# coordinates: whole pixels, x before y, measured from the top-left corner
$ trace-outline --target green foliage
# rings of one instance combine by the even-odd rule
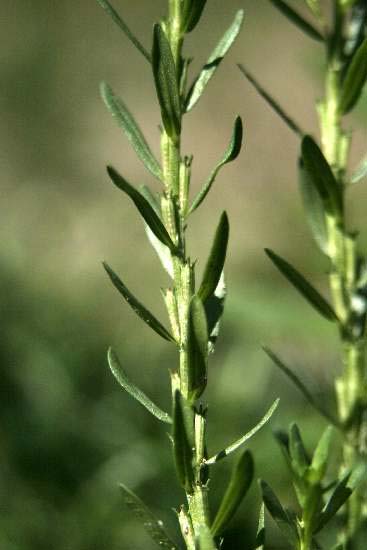
[[[339,108],[342,114],[346,114],[354,108],[360,97],[367,78],[367,37],[365,39],[354,54],[347,71],[342,85],[341,94],[341,98]]]
[[[194,489],[194,481],[193,462],[194,456],[193,451],[195,447],[194,420],[194,410],[188,401],[176,390],[174,395],[173,406],[173,431],[172,433],[175,462],[178,478],[182,486],[188,494],[192,494]]]
[[[270,0],[273,5],[294,24],[305,33],[310,37],[317,41],[323,42],[324,39],[321,33],[310,23],[306,20],[297,12],[292,8],[285,2],[281,0]]]

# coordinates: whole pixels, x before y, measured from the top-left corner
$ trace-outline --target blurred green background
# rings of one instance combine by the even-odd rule
[[[1,86],[0,285],[1,293],[0,508],[0,549],[5,550],[150,550],[151,542],[123,506],[116,484],[121,480],[136,491],[167,524],[174,536],[177,531],[174,511],[184,499],[175,481],[169,442],[163,427],[119,389],[106,366],[106,348],[113,344],[133,380],[164,407],[169,407],[168,369],[176,365],[175,352],[136,318],[108,281],[99,263],[105,258],[133,290],[159,317],[164,318],[159,288],[168,282],[145,238],[143,226],[130,202],[109,183],[103,166],[112,162],[130,181],[155,186],[101,102],[98,91],[99,80],[107,80],[129,105],[157,154],[159,112],[148,65],[93,0],[64,1],[1,0]],[[318,132],[313,102],[322,94],[322,57],[320,46],[300,34],[263,0],[210,0],[197,31],[187,39],[187,55],[195,54],[192,75],[197,71],[240,6],[246,13],[243,32],[200,102],[185,122],[184,151],[194,154],[193,187],[197,189],[227,145],[235,115],[240,113],[245,123],[245,145],[239,160],[223,170],[206,202],[193,217],[189,235],[192,257],[198,257],[200,271],[222,208],[228,211],[231,223],[231,240],[227,268],[228,298],[221,336],[211,363],[208,393],[210,448],[213,452],[251,427],[279,395],[282,403],[273,420],[249,444],[256,456],[256,475],[266,478],[289,505],[292,500],[287,473],[271,431],[296,419],[312,446],[325,424],[274,368],[259,347],[265,343],[280,353],[324,400],[332,401],[332,383],[339,366],[336,334],[281,279],[263,255],[263,246],[270,246],[289,259],[326,290],[326,265],[317,253],[307,230],[297,190],[296,163],[299,141],[254,92],[234,64],[242,61],[308,132]],[[115,5],[148,48],[153,22],[165,13],[165,0],[114,1]],[[232,525],[223,549],[247,549],[254,539],[259,497],[256,483]],[[356,128],[351,162],[355,165],[366,146],[366,95],[356,113],[347,123]],[[349,192],[352,227],[364,226],[366,192],[362,185]],[[217,506],[229,472],[230,462],[215,469],[211,494],[214,511]],[[274,534],[272,546],[284,547],[284,541]],[[367,232],[361,232],[361,244],[366,244]]]

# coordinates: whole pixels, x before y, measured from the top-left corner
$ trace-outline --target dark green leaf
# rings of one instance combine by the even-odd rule
[[[295,11],[285,2],[281,0],[270,0],[273,5],[294,24],[309,36],[315,40],[323,42],[324,40],[322,35],[312,24],[307,21],[299,14]]]
[[[193,464],[194,434],[194,412],[191,406],[180,393],[178,390],[175,391],[173,405],[173,438],[174,454],[177,473],[180,482],[185,491],[190,494],[193,492],[194,476]]]
[[[136,385],[131,382],[123,368],[115,352],[109,347],[108,354],[108,362],[111,370],[118,383],[123,387],[128,394],[129,394],[148,410],[151,414],[163,422],[171,424],[172,420],[168,413],[164,412],[147,397],[145,393],[140,390]]]
[[[260,430],[269,420],[277,408],[279,403],[279,399],[276,399],[275,401],[265,415],[256,426],[239,439],[232,444],[221,451],[209,459],[205,460],[205,463],[209,465],[214,464],[219,461],[225,458],[230,454],[235,451],[240,447]]]
[[[265,352],[278,368],[285,374],[304,396],[309,403],[321,414],[335,426],[339,427],[338,421],[319,404],[315,400],[313,396],[296,374],[273,352],[267,347],[263,346],[263,349]]]
[[[244,14],[244,10],[239,10],[236,14],[234,21],[225,33],[209,57],[198,76],[195,80],[188,93],[185,103],[185,108],[186,112],[190,111],[197,103],[222,60],[232,45],[240,31],[243,22]]]
[[[206,316],[203,304],[200,298],[196,295],[192,297],[190,304],[189,319],[189,390],[191,399],[197,399],[203,392],[206,386],[207,378],[208,342],[208,332]]]
[[[219,334],[221,319],[224,311],[224,307],[226,296],[226,287],[224,279],[224,275],[223,272],[215,291],[204,303],[208,326],[209,341],[208,345],[209,353],[214,352],[216,342]]]
[[[321,150],[311,136],[305,136],[302,141],[302,155],[303,167],[310,179],[310,183],[312,183],[318,192],[323,201],[326,210],[333,215],[340,215],[343,208],[343,201],[342,188],[335,178],[331,168],[328,163]]]
[[[350,476],[350,472],[341,479],[335,488],[320,515],[320,518],[317,526],[314,532],[316,533],[320,531],[336,514],[341,507],[351,495],[352,491],[347,485]]]
[[[109,175],[115,185],[129,196],[139,211],[145,221],[157,238],[170,249],[172,253],[177,254],[177,247],[172,241],[167,231],[159,217],[141,193],[140,193],[132,186],[113,168],[109,166],[107,169]]]
[[[220,279],[224,267],[229,235],[229,224],[226,212],[223,212],[221,216],[219,224],[217,228],[210,254],[206,265],[198,295],[204,303],[208,298],[214,294]]]
[[[182,26],[184,31],[188,33],[192,31],[197,25],[201,17],[203,11],[206,4],[206,0],[186,0],[183,15],[183,21],[184,21]]]
[[[126,505],[140,522],[141,521],[145,529],[152,539],[161,549],[170,550],[178,550],[176,545],[172,542],[166,533],[162,521],[156,519],[155,517],[141,500],[129,489],[124,485],[120,483],[120,488]]]
[[[213,539],[210,528],[206,525],[203,523],[199,528],[199,533],[197,543],[198,541],[198,550],[217,550],[217,548]]]
[[[141,185],[140,184],[139,189],[140,192],[150,205],[160,219],[162,220],[161,210],[159,196],[157,193],[153,193],[151,189],[146,185]]]
[[[163,338],[169,341],[175,342],[173,337],[163,326],[135,297],[128,289],[114,271],[109,266],[106,262],[102,263],[113,284],[137,315],[152,329]]]
[[[320,439],[314,452],[311,464],[311,468],[312,482],[320,482],[323,478],[325,474],[327,466],[330,451],[330,447],[333,434],[333,430],[331,426],[328,426],[325,430]]]
[[[154,29],[152,59],[153,72],[157,94],[161,110],[163,124],[166,132],[171,138],[176,138],[180,135],[181,129],[181,110],[177,71],[169,42],[160,24],[155,24]]]
[[[311,177],[310,172],[306,171],[301,160],[299,166],[299,184],[305,212],[308,223],[314,238],[321,251],[328,255],[328,235],[325,214],[324,202],[317,188],[314,184],[314,179]]]
[[[264,504],[263,502],[260,509],[258,525],[255,544],[255,550],[264,550],[265,546],[265,534],[266,536],[265,527],[265,515]]]
[[[299,428],[296,423],[292,423],[289,432],[289,451],[292,464],[293,468],[300,477],[303,477],[308,467],[309,463],[309,459],[303,443]]]
[[[238,64],[239,69],[253,86],[259,94],[285,123],[288,127],[300,137],[303,137],[304,133],[291,117],[286,114],[284,110],[274,98],[260,85],[246,68],[242,64]]]
[[[367,176],[367,154],[361,161],[360,163],[352,174],[350,179],[351,183],[356,183],[358,182]]]
[[[367,39],[366,37],[354,54],[349,66],[342,85],[341,96],[339,107],[341,113],[345,114],[352,110],[356,104],[361,94],[367,79]]]
[[[279,501],[277,497],[268,484],[264,481],[260,479],[260,486],[264,503],[268,511],[277,524],[280,530],[290,543],[296,545],[298,542],[297,528],[290,517]]]
[[[195,198],[189,210],[189,214],[196,210],[205,198],[211,187],[221,167],[230,162],[236,159],[241,149],[243,133],[242,121],[240,117],[238,116],[235,121],[234,127],[230,143],[226,151],[221,160],[214,169],[206,182]]]
[[[293,267],[289,263],[269,249],[264,249],[267,255],[278,269],[287,279],[305,298],[321,315],[330,321],[336,322],[338,320],[336,315],[331,306],[307,280]]]
[[[216,537],[222,534],[237,510],[248,490],[252,482],[254,474],[254,463],[251,453],[247,450],[245,450],[238,461],[233,468],[230,480],[211,528],[212,534]]]
[[[146,50],[140,42],[131,31],[127,25],[113,7],[107,0],[97,0],[103,9],[110,15],[113,20],[125,34],[128,38],[146,59],[150,64],[151,60],[151,56]]]
[[[101,95],[107,107],[119,125],[123,130],[127,138],[130,142],[140,160],[141,160],[150,173],[158,179],[162,181],[163,177],[162,172],[158,162],[151,151],[140,129],[132,115],[122,100],[115,96],[110,86],[106,82],[101,82]]]

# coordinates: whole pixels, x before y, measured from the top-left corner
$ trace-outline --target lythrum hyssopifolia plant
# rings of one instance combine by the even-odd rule
[[[327,517],[331,517],[342,504],[346,503],[340,518],[339,544],[341,549],[353,550],[367,548],[367,500],[366,487],[367,465],[367,391],[366,368],[367,258],[358,245],[358,230],[347,220],[346,203],[346,190],[367,176],[367,158],[353,171],[349,172],[349,156],[352,130],[344,122],[344,117],[354,110],[362,94],[367,78],[367,0],[334,0],[328,3],[317,0],[304,0],[298,4],[305,9],[305,16],[299,10],[295,11],[291,2],[271,0],[272,4],[296,26],[319,44],[325,50],[324,97],[316,104],[320,130],[320,142],[303,131],[241,64],[240,69],[268,103],[301,140],[299,163],[299,183],[306,216],[313,238],[320,251],[328,260],[331,303],[325,299],[303,275],[287,261],[271,250],[266,251],[269,257],[279,271],[328,322],[334,323],[338,330],[342,368],[335,376],[335,392],[337,407],[335,411],[325,410],[290,368],[270,350],[266,350],[275,363],[297,386],[311,403],[334,425],[341,435],[342,445],[342,456],[340,464],[340,480],[332,489],[328,502],[321,508],[321,495],[328,489],[319,485],[321,477],[315,473],[314,461],[322,464],[329,445],[330,431],[324,434],[312,460],[308,459],[298,430],[293,426],[288,437],[283,433],[279,438],[293,474],[293,482],[302,511],[301,518],[294,518],[283,510],[269,488],[265,484],[264,499],[267,507],[290,540],[304,548],[316,548],[313,538]]]
[[[225,298],[223,271],[229,234],[228,216],[224,211],[220,217],[201,281],[195,281],[195,261],[190,258],[186,237],[186,229],[192,216],[201,207],[221,168],[239,155],[242,139],[242,121],[236,117],[228,147],[196,195],[191,200],[190,191],[192,157],[184,155],[181,150],[181,137],[184,115],[193,109],[240,30],[243,18],[242,9],[238,12],[193,83],[187,86],[190,60],[184,57],[183,48],[186,37],[196,28],[206,4],[206,0],[169,0],[167,16],[154,26],[151,51],[147,50],[130,30],[124,21],[107,0],[97,0],[147,61],[146,70],[152,74],[161,114],[160,161],[155,157],[133,115],[106,83],[100,85],[103,100],[146,168],[157,179],[154,191],[146,186],[136,189],[115,169],[110,166],[106,169],[112,181],[133,203],[141,215],[150,241],[171,279],[171,286],[162,292],[170,323],[169,330],[136,298],[117,274],[107,264],[103,264],[113,284],[122,297],[148,326],[177,350],[177,366],[170,372],[172,388],[172,409],[171,414],[162,410],[148,398],[146,394],[134,385],[120,363],[115,352],[109,349],[108,359],[111,370],[122,387],[161,422],[170,427],[170,441],[179,482],[186,495],[186,501],[178,510],[178,518],[185,547],[190,550],[212,550],[218,547],[224,531],[248,489],[253,477],[253,460],[249,451],[245,450],[234,465],[233,472],[221,504],[214,518],[209,517],[208,488],[211,468],[240,448],[270,418],[277,405],[276,401],[255,428],[219,452],[209,456],[206,435],[207,413],[203,395],[207,384],[208,360],[216,341]],[[156,520],[130,488],[120,485],[126,503],[142,520],[153,540],[162,548],[178,548],[167,535],[161,523]]]

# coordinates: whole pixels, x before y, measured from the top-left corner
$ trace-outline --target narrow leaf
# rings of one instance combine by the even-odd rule
[[[289,432],[289,452],[293,468],[300,477],[302,477],[306,471],[309,465],[309,459],[303,443],[299,428],[296,423],[292,423]]]
[[[215,544],[211,531],[209,527],[203,523],[199,528],[198,543],[198,550],[217,550],[217,546]]]
[[[328,234],[325,216],[325,210],[323,200],[317,188],[314,184],[314,180],[305,169],[301,160],[299,166],[299,185],[307,221],[314,239],[321,251],[328,255]]]
[[[282,506],[274,492],[266,482],[260,479],[260,486],[264,503],[268,511],[276,523],[283,534],[291,544],[297,545],[298,541],[297,528],[286,511]]]
[[[156,519],[155,517],[141,500],[129,489],[124,485],[120,483],[120,488],[125,503],[137,519],[141,522],[153,541],[162,549],[169,550],[178,550],[178,548],[169,538],[164,528],[162,521]]]
[[[236,159],[241,149],[243,134],[242,119],[238,116],[235,121],[234,127],[230,143],[226,151],[221,160],[214,169],[206,182],[195,198],[189,210],[189,214],[196,210],[205,198],[209,191],[220,169],[226,164]]]
[[[230,454],[235,451],[253,436],[267,423],[277,408],[279,403],[279,399],[277,399],[272,405],[265,415],[256,426],[243,436],[235,442],[218,453],[209,459],[205,460],[205,464],[214,464],[220,460],[226,457]]]
[[[285,2],[281,0],[270,0],[273,5],[284,15],[293,23],[305,33],[309,36],[315,40],[323,42],[324,38],[320,32],[310,23],[303,18],[300,14],[295,11]]]
[[[100,88],[102,97],[107,107],[119,125],[123,130],[127,138],[131,144],[137,155],[151,174],[162,182],[163,177],[161,169],[158,162],[151,151],[143,135],[141,130],[130,112],[122,100],[115,96],[110,86],[106,83],[102,81]]]
[[[362,91],[367,79],[367,36],[354,54],[349,66],[342,85],[341,96],[339,107],[341,113],[345,114],[353,109],[361,95]]]
[[[338,421],[329,413],[316,401],[311,393],[304,384],[294,372],[273,352],[267,347],[263,346],[263,349],[265,352],[274,363],[290,380],[304,396],[309,403],[322,415],[333,424],[338,427],[339,427]]]
[[[208,342],[208,330],[206,316],[203,304],[200,298],[196,295],[192,297],[190,304],[189,317],[189,391],[191,399],[198,399],[206,387],[207,379]]]
[[[220,329],[221,320],[224,310],[224,306],[227,292],[224,277],[224,273],[223,271],[215,292],[204,303],[208,326],[209,341],[208,345],[209,353],[213,353]]]
[[[254,474],[254,462],[251,453],[247,450],[245,450],[238,461],[233,468],[230,480],[211,528],[211,531],[214,537],[221,535],[228,525],[230,521],[236,512],[251,485]]]
[[[188,112],[195,106],[203,93],[208,83],[214,74],[222,60],[232,45],[240,31],[243,22],[244,14],[244,10],[239,10],[236,14],[234,20],[217,45],[209,57],[206,63],[203,67],[199,75],[195,80],[188,93],[186,100],[186,106],[185,111]]]
[[[136,37],[131,31],[127,25],[113,7],[107,0],[97,0],[103,9],[110,15],[113,20],[125,34],[132,43],[140,52],[146,59],[151,64],[151,57],[148,52]]]
[[[331,426],[328,426],[323,433],[318,443],[312,458],[311,467],[312,477],[314,482],[320,482],[323,478],[325,474],[327,466],[330,451],[330,447],[332,439],[333,434],[333,430]]]
[[[150,205],[160,219],[162,220],[161,210],[159,196],[157,193],[153,193],[151,189],[146,185],[141,185],[140,184],[139,189],[140,192]]]
[[[135,297],[128,289],[117,275],[106,262],[102,263],[113,284],[134,311],[145,323],[164,339],[170,341],[175,342],[174,338],[167,330]]]
[[[333,172],[317,143],[309,136],[304,136],[301,147],[303,166],[313,184],[319,193],[323,201],[327,211],[334,215],[342,213],[343,203],[342,188],[335,178]]]
[[[152,58],[152,62],[153,72],[157,94],[161,110],[163,125],[168,135],[172,138],[180,135],[181,127],[181,112],[179,88],[176,68],[170,45],[164,32],[160,24],[155,24],[154,28]]]
[[[304,133],[296,123],[284,110],[274,98],[257,82],[253,76],[242,64],[238,64],[238,67],[243,74],[248,80],[259,94],[285,123],[292,131],[302,138]]]
[[[353,491],[347,485],[350,476],[350,472],[341,479],[335,488],[320,515],[320,518],[317,526],[315,530],[315,534],[321,530],[336,514],[341,507],[347,500]]]
[[[328,320],[334,322],[338,320],[337,316],[331,306],[307,280],[293,267],[285,260],[269,249],[265,249],[265,252],[274,264],[283,275],[305,298],[320,314]]]
[[[132,186],[113,168],[109,166],[107,169],[109,175],[114,184],[121,190],[125,192],[131,199],[147,224],[158,239],[170,249],[172,253],[177,254],[177,247],[173,242],[162,222],[147,200],[145,199],[143,195]]]
[[[123,368],[115,352],[109,347],[108,354],[108,362],[112,373],[118,382],[125,390],[128,393],[142,405],[154,416],[163,422],[171,424],[172,420],[169,414],[163,411],[148,398],[145,393],[140,390],[136,385],[131,382]]]
[[[367,176],[367,154],[361,161],[353,173],[350,179],[351,183],[353,183],[353,184],[358,182]]]
[[[191,494],[193,490],[194,479],[193,460],[194,438],[194,410],[177,389],[174,395],[173,410],[173,432],[174,454],[177,473],[180,483],[187,493]]]
[[[162,265],[170,277],[173,279],[174,275],[174,271],[172,255],[168,247],[161,242],[153,233],[147,225],[146,227],[146,231],[148,238],[150,242],[157,254],[160,260]]]
[[[260,509],[258,525],[255,544],[255,550],[264,550],[265,546],[265,515],[264,504],[263,502]]]
[[[216,231],[213,243],[207,263],[204,272],[200,288],[197,294],[204,303],[209,297],[213,295],[218,285],[224,267],[229,235],[229,222],[226,212],[223,212],[221,216],[219,224]]]
[[[184,32],[188,33],[192,31],[197,25],[201,17],[203,11],[205,7],[207,0],[186,0],[186,12],[184,12],[183,17],[184,22],[183,25]]]

